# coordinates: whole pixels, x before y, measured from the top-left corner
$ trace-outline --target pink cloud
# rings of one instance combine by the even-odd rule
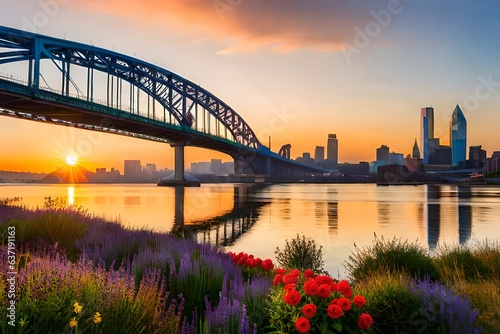
[[[353,28],[357,25],[362,25],[370,19],[369,12],[372,8],[363,8],[350,2],[319,0],[288,0],[284,1],[268,0],[185,0],[168,1],[146,0],[141,1],[127,0],[89,0],[74,4],[84,6],[93,11],[124,17],[128,19],[137,19],[165,27],[176,27],[180,30],[200,33],[205,38],[212,39],[229,46],[223,48],[218,52],[224,54],[232,53],[253,52],[267,48],[275,52],[290,52],[302,49],[308,49],[318,51],[333,51],[342,50],[345,43],[350,43],[354,35]]]

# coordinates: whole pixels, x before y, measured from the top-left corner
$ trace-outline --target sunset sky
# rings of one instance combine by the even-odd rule
[[[2,0],[1,25],[90,44],[133,56],[172,71],[204,87],[233,107],[252,127],[261,141],[266,144],[271,134],[273,151],[278,151],[283,144],[291,143],[293,159],[307,151],[313,154],[316,145],[326,146],[327,133],[336,133],[339,139],[339,161],[344,162],[374,161],[376,148],[387,144],[392,152],[410,154],[414,139],[420,140],[419,127],[420,107],[433,106],[435,110],[435,134],[445,144],[449,144],[449,123],[455,104],[460,105],[468,121],[468,145],[483,145],[489,157],[500,145],[500,1],[490,0],[473,2],[465,0],[419,1],[372,0],[368,1],[298,0],[180,0],[174,1],[140,0]],[[100,167],[114,167],[123,172],[123,159],[134,159],[156,163],[158,168],[173,167],[173,149],[164,144],[37,123],[0,116],[0,170],[49,172],[63,164],[68,153],[75,153],[83,166],[90,170]],[[211,151],[188,148],[186,152],[186,168],[192,161],[207,161],[212,157],[229,161],[231,157]],[[0,65],[0,72],[26,77],[20,66]]]

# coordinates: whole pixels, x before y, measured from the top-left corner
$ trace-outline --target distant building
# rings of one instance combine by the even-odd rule
[[[327,164],[326,168],[336,169],[338,164],[338,142],[337,135],[335,134],[330,134],[328,135],[327,148],[327,160],[326,164]]]
[[[420,145],[422,152],[423,164],[429,164],[429,158],[431,147],[430,139],[434,139],[434,109],[431,107],[421,108],[421,124],[420,128],[421,132],[421,140]]]
[[[225,174],[223,168],[221,159],[211,159],[211,161],[210,170],[212,174],[220,175]]]
[[[379,148],[377,148],[376,152],[376,156],[377,166],[380,167],[378,166],[388,165],[390,162],[389,147],[385,145],[383,145]]]
[[[298,162],[303,164],[310,165],[314,166],[314,159],[311,158],[310,153],[306,152],[304,152],[302,157],[299,157],[295,160]]]
[[[348,175],[368,175],[370,172],[369,162],[360,162],[357,164],[346,163],[340,164],[338,165],[338,169],[340,173]]]
[[[413,158],[409,153],[405,159],[405,165],[409,172],[419,172],[423,171],[422,164],[422,159],[417,158]]]
[[[415,137],[415,139],[412,151],[412,155],[411,157],[415,159],[420,159],[420,151],[417,143],[417,139]]]
[[[394,164],[404,166],[405,164],[404,155],[400,153],[398,153],[393,152],[389,154],[389,164]]]
[[[142,169],[140,160],[125,160],[124,163],[124,176],[127,181],[137,181],[141,180],[142,176]]]
[[[315,154],[314,159],[316,165],[320,165],[322,164],[324,160],[324,156],[325,150],[323,146],[316,146],[315,150]]]
[[[222,166],[225,175],[226,174],[234,174],[234,162],[224,162]]]
[[[196,174],[200,175],[209,174],[211,173],[211,166],[210,162],[193,162],[192,164],[191,162],[191,167],[190,171],[192,174]]]
[[[470,167],[476,169],[483,168],[483,162],[486,158],[486,151],[482,149],[482,148],[481,144],[477,146],[470,146],[469,149],[469,155]]]
[[[498,151],[493,154],[491,158],[487,158],[483,160],[483,172],[486,173],[496,172],[500,171],[500,152]],[[497,153],[499,154],[494,154]]]
[[[433,153],[429,156],[429,164],[432,165],[444,165],[451,166],[452,160],[452,153],[451,148],[450,146],[440,145],[438,149],[435,149]]]
[[[460,162],[466,161],[466,154],[467,132],[467,122],[463,113],[459,106],[457,105],[452,115],[451,121],[450,132],[450,139],[452,154],[452,166],[458,166]]]

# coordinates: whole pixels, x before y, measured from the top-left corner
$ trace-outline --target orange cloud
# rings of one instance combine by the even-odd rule
[[[369,12],[372,8],[364,8],[359,4],[318,0],[311,1],[297,0],[278,1],[260,0],[191,0],[169,1],[145,0],[141,1],[129,0],[88,0],[84,2],[75,2],[75,6],[84,6],[92,11],[154,23],[163,27],[176,27],[180,30],[197,32],[226,45],[218,52],[222,54],[252,52],[267,48],[275,52],[289,52],[302,49],[308,49],[318,51],[335,51],[342,50],[345,43],[350,43],[355,33],[353,29],[357,25],[362,25],[370,19]],[[166,33],[173,32],[167,29]]]

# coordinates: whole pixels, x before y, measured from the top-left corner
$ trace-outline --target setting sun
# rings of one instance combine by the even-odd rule
[[[66,163],[70,166],[74,166],[77,162],[78,158],[76,156],[72,155],[67,155],[65,159]]]

